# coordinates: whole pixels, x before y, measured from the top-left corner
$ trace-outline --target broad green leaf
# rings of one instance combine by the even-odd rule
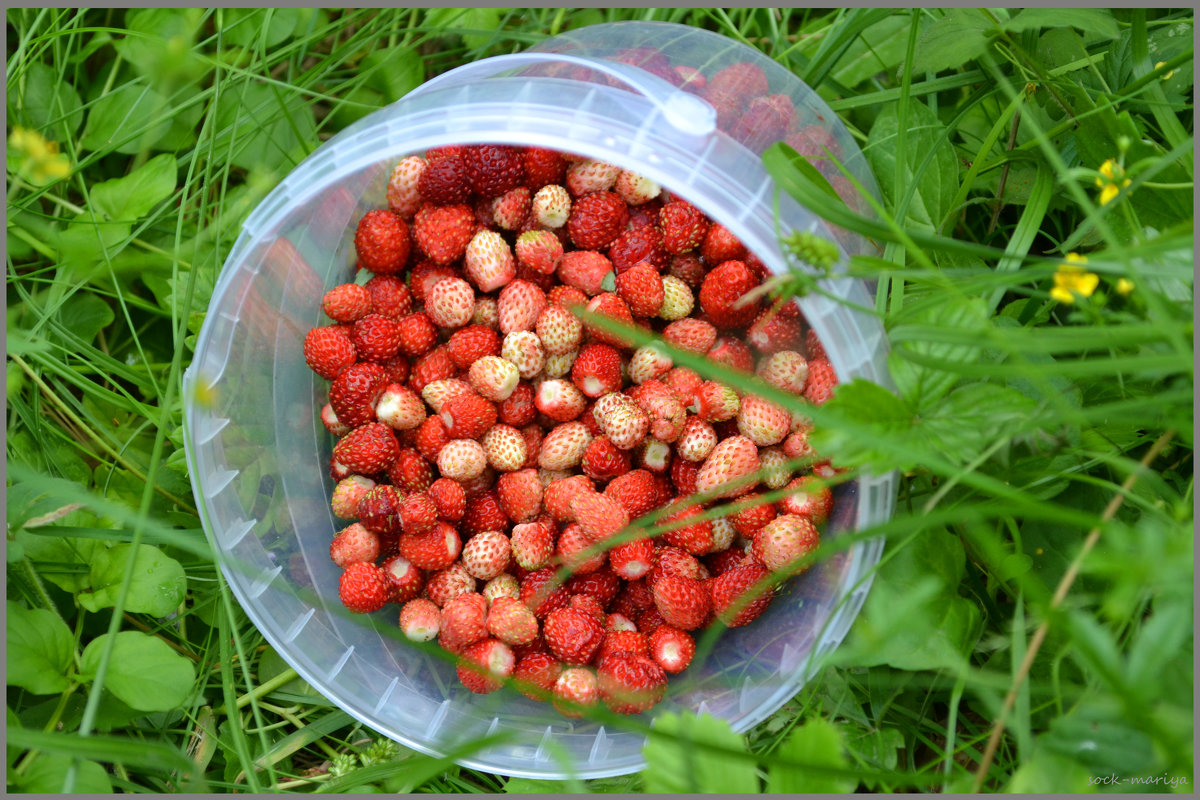
[[[19,124],[37,130],[53,141],[59,141],[76,133],[83,120],[80,96],[65,74],[39,61],[29,63],[23,72],[16,80],[16,91],[9,90],[7,101],[9,124]]]
[[[58,236],[55,244],[59,253],[60,265],[69,270],[74,282],[85,282],[92,277],[91,272],[105,257],[114,258],[132,239],[132,225],[127,222],[107,222],[96,219],[93,215],[84,214],[67,224]]]
[[[222,37],[227,43],[246,48],[273,47],[282,43],[292,35],[303,20],[307,20],[312,15],[312,9],[283,8],[269,9],[251,9],[225,8],[223,14]]]
[[[1161,597],[1156,600],[1151,614],[1138,631],[1131,647],[1126,668],[1127,683],[1136,689],[1153,684],[1162,665],[1183,651],[1192,651],[1188,639],[1192,632],[1193,617],[1190,603],[1178,597]]]
[[[1143,775],[1155,769],[1157,760],[1153,740],[1130,721],[1117,703],[1095,697],[1091,703],[1082,703],[1067,715],[1052,719],[1048,731],[1038,738],[1039,745],[1050,752],[1076,761],[1092,774],[1101,775],[1115,773],[1121,776],[1134,776]]]
[[[87,344],[91,344],[99,332],[112,324],[115,319],[115,313],[109,303],[89,292],[83,291],[76,293],[64,303],[57,315],[62,326]],[[59,335],[51,334],[51,338],[59,339]]]
[[[75,593],[88,588],[88,566],[97,554],[105,548],[106,543],[101,540],[39,535],[23,530],[16,533],[16,540],[35,564],[53,565],[40,574],[43,579],[67,592]]]
[[[941,528],[919,533],[904,546],[889,545],[861,613],[854,624],[846,643],[835,655],[836,661],[855,666],[872,666],[883,664],[906,670],[919,670],[963,667],[979,633],[980,611],[977,605],[959,595],[958,589],[965,571],[965,553],[959,538]]]
[[[934,21],[918,38],[913,73],[936,72],[955,68],[981,56],[986,50],[996,28],[980,9],[948,9],[943,17]]]
[[[194,46],[196,31],[201,27],[204,10],[197,8],[147,8],[130,11],[125,18],[126,35],[112,44],[124,59],[134,65],[140,73],[153,81],[196,80],[204,69],[204,64]]]
[[[756,793],[760,790],[753,762],[726,756],[717,751],[697,748],[694,743],[703,743],[738,752],[747,752],[744,737],[734,734],[726,721],[707,715],[665,713],[654,721],[654,730],[671,738],[651,737],[642,751],[647,763],[643,775],[646,793],[691,793],[700,792],[720,794]]]
[[[913,431],[923,439],[926,447],[945,456],[951,463],[964,464],[973,460],[990,444],[997,439],[1015,434],[1031,421],[1033,401],[1015,389],[992,383],[970,383],[956,389],[941,402],[920,417]]]
[[[164,641],[154,636],[137,631],[124,631],[116,633],[105,679],[105,687],[116,697],[138,711],[167,711],[180,707],[190,696],[195,678],[195,669],[190,661],[177,653]],[[102,634],[87,646],[82,655],[81,674],[89,680],[94,679],[103,649],[110,634]]]
[[[138,548],[131,570],[131,582],[125,600],[125,611],[163,617],[175,611],[183,601],[186,591],[186,576],[180,563],[153,546],[142,544]],[[88,578],[90,590],[78,594],[79,604],[91,611],[111,606],[116,603],[124,579],[129,550],[133,545],[119,544],[96,555],[91,565]]]
[[[99,151],[114,150],[119,153],[134,154],[153,146],[171,127],[171,117],[166,112],[169,104],[164,96],[149,87],[133,82],[124,84],[98,99],[91,107],[80,143],[84,149]]]
[[[1014,772],[1005,789],[1006,793],[1023,794],[1070,794],[1097,791],[1089,781],[1090,775],[1077,761],[1049,751],[1044,748],[1036,748],[1031,758],[1021,763]]]
[[[1111,12],[1105,9],[1075,8],[1024,8],[1012,18],[1002,24],[1002,28],[1011,33],[1018,33],[1034,29],[1071,27],[1107,38],[1114,38],[1119,35],[1120,29]]]
[[[216,115],[216,135],[213,147],[218,152],[230,152],[233,165],[249,170],[260,169],[287,172],[317,145],[316,129],[310,101],[284,88],[252,82],[241,85],[233,84],[223,92]]]
[[[986,304],[981,298],[951,299],[926,305],[915,314],[907,315],[889,332],[893,341],[888,360],[890,372],[900,394],[912,407],[923,410],[930,408],[946,395],[960,379],[959,375],[934,367],[916,363],[905,356],[920,356],[958,364],[973,363],[979,359],[983,342],[983,333],[990,325]],[[956,341],[933,341],[933,335],[944,335],[952,332]],[[928,332],[928,339],[922,339],[922,329]]]
[[[64,787],[64,778],[69,768],[75,759],[65,755],[41,754],[30,766],[26,773],[19,778],[17,784],[19,790],[26,793],[49,794],[61,794]],[[99,763],[91,760],[81,759],[78,763],[74,787],[74,793],[91,794],[111,794],[113,789],[109,775]]]
[[[51,611],[39,608],[29,609],[9,600],[6,605],[7,615],[6,638],[7,660],[7,684],[23,688],[35,694],[51,694],[64,691],[70,685],[66,675],[72,661],[74,641],[71,631],[63,621]]]
[[[372,51],[362,62],[362,71],[367,74],[366,83],[382,95],[385,103],[391,103],[401,98],[425,81],[425,64],[416,48],[389,48]]]
[[[91,205],[108,220],[119,221],[134,221],[148,214],[157,204],[171,196],[176,186],[177,169],[174,156],[166,153],[154,157],[128,175],[97,184],[91,188]]]
[[[434,8],[427,12],[426,23],[429,27],[446,29],[448,33],[459,34],[468,48],[479,49],[489,44],[494,38],[493,32],[497,30],[501,22],[500,9],[481,7],[471,8]]]
[[[881,112],[871,129],[864,152],[877,178],[882,194],[891,207],[908,198],[906,216],[909,223],[930,231],[936,230],[946,215],[958,189],[959,161],[946,134],[946,127],[925,104],[912,98],[909,103],[905,140],[905,161],[897,177],[896,153],[899,124],[896,107],[891,104]]]
[[[914,425],[914,411],[888,390],[870,381],[856,379],[849,383],[841,384],[834,396],[824,407],[825,412],[845,420],[846,425],[834,424],[819,426],[810,433],[810,441],[817,452],[829,453],[838,466],[861,466],[884,473],[893,469],[910,470],[920,463],[919,454],[906,447]]]
[[[813,718],[796,728],[775,753],[781,758],[811,765],[811,769],[776,763],[769,764],[766,792],[795,794],[848,793],[853,791],[858,783],[855,779],[822,771],[821,767],[842,770],[849,769],[850,765],[845,755],[842,738],[838,727],[825,719]]]

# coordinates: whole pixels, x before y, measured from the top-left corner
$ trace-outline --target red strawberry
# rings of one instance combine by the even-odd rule
[[[698,417],[708,422],[721,422],[734,419],[740,408],[740,399],[732,388],[724,384],[713,381],[705,381],[694,390],[692,409],[696,411]]]
[[[365,362],[349,366],[334,378],[330,390],[330,404],[339,421],[353,429],[374,419],[374,406],[385,387],[387,377],[383,368],[373,363]]]
[[[648,262],[643,261],[616,275],[615,279],[618,296],[626,302],[633,316],[647,318],[656,316],[661,309],[665,298],[662,279],[657,270]]]
[[[545,293],[532,283],[522,280],[514,280],[501,290],[498,300],[499,330],[505,334],[515,331],[530,331],[534,329],[539,316],[547,305]]]
[[[666,623],[664,617],[655,606],[651,605],[649,608],[641,612],[637,619],[637,629],[649,636],[660,626]]]
[[[521,428],[532,423],[536,419],[538,410],[534,403],[535,397],[533,387],[528,382],[519,382],[511,395],[497,404],[498,418],[501,423],[517,428]]]
[[[393,465],[387,469],[389,479],[399,490],[410,493],[422,492],[427,490],[434,480],[431,464],[424,459],[413,447],[402,447]]]
[[[666,623],[682,630],[692,630],[702,626],[707,619],[710,609],[710,599],[702,581],[667,572],[652,585],[655,606]]]
[[[656,487],[652,474],[643,468],[627,471],[613,478],[604,490],[604,494],[616,501],[625,509],[630,519],[635,519],[658,507]]]
[[[492,220],[496,226],[504,230],[511,231],[519,230],[526,222],[531,209],[531,192],[527,187],[519,186],[507,191],[502,195],[494,199],[491,206]]]
[[[715,340],[706,357],[715,363],[723,364],[741,372],[749,373],[753,371],[754,365],[754,356],[750,348],[740,339],[729,336],[720,336]]]
[[[651,569],[645,578],[646,583],[652,588],[662,577],[669,574],[682,576],[695,580],[704,580],[707,576],[701,563],[698,558],[680,547],[674,545],[661,543],[656,545],[653,556]]]
[[[761,312],[746,331],[746,339],[762,353],[767,354],[782,351],[794,351],[801,345],[803,330],[799,320],[785,316],[777,310],[769,309]]]
[[[488,633],[486,621],[488,611],[486,601],[480,593],[468,592],[452,597],[441,609],[441,615],[439,640],[447,650],[459,650],[487,638]]]
[[[604,626],[590,614],[577,608],[565,607],[547,613],[543,626],[543,636],[550,651],[564,663],[574,665],[582,665],[590,662],[604,637]]]
[[[437,637],[440,630],[440,610],[432,601],[422,598],[415,598],[405,603],[401,609],[399,625],[405,636],[411,641],[426,642],[431,641]]]
[[[805,334],[805,353],[809,359],[828,358],[827,354],[814,329],[808,329]]]
[[[425,313],[434,324],[443,328],[460,328],[469,322],[474,312],[475,296],[470,284],[458,277],[448,277],[440,280],[429,289],[425,299]]]
[[[399,510],[401,525],[403,532],[409,534],[415,534],[424,532],[433,528],[438,521],[437,506],[425,492],[417,492],[409,495],[402,500]]]
[[[439,519],[452,523],[460,521],[465,513],[466,505],[465,494],[460,483],[447,478],[437,478],[426,491],[436,506]]]
[[[749,538],[776,517],[776,512],[773,503],[762,501],[762,496],[756,493],[750,493],[740,498],[739,504],[746,503],[747,505],[730,516],[733,527],[738,535]]]
[[[663,329],[662,338],[670,345],[680,349],[702,355],[706,354],[716,342],[717,330],[712,324],[696,318],[685,318],[670,323]]]
[[[595,598],[600,604],[602,608],[607,608],[612,602],[621,588],[621,580],[613,571],[602,566],[598,569],[585,574],[572,576],[565,584],[568,591],[573,595],[588,595]]]
[[[646,414],[649,420],[649,434],[658,440],[669,443],[675,442],[682,432],[687,416],[684,405],[673,390],[659,380],[647,380],[630,390],[628,394]]]
[[[456,529],[445,523],[438,522],[431,528],[419,534],[402,534],[399,539],[399,553],[422,570],[441,570],[451,565],[461,552],[461,540]]]
[[[697,493],[696,480],[701,464],[684,460],[677,455],[671,460],[670,469],[670,480],[680,495],[690,495]]]
[[[557,609],[566,607],[570,597],[569,591],[557,582],[557,570],[551,567],[546,567],[531,572],[521,581],[520,598],[534,613],[540,619],[545,619],[548,614]]]
[[[634,321],[628,305],[615,294],[609,291],[596,296],[587,304],[586,309],[591,315],[606,318],[606,325],[602,327],[596,323],[585,321],[585,329],[593,341],[623,348],[632,347],[632,342],[625,333],[625,329],[633,327]]]
[[[334,563],[343,568],[354,562],[363,562],[374,563],[380,553],[380,544],[378,536],[360,523],[354,523],[340,531],[334,538],[330,546],[330,556]]]
[[[454,331],[447,343],[452,360],[459,369],[466,369],[477,360],[488,355],[500,355],[500,338],[496,331],[483,325],[471,324]]]
[[[707,230],[708,223],[703,213],[686,201],[675,199],[665,204],[659,213],[659,226],[663,235],[663,248],[669,253],[680,254],[689,252],[697,248],[701,243]]]
[[[577,523],[569,523],[559,534],[555,548],[556,563],[568,571],[574,576],[582,576],[600,570],[606,564],[606,554],[602,551],[591,552],[592,543]]]
[[[382,423],[374,422],[365,424],[355,429],[338,441],[333,450],[332,457],[334,461],[357,473],[367,475],[376,474],[385,470],[395,462],[399,452],[399,445],[392,430]]]
[[[554,552],[555,541],[552,527],[542,522],[529,522],[515,525],[511,535],[510,544],[513,561],[521,568],[527,570],[540,570],[548,565]]]
[[[809,373],[808,378],[804,391],[804,396],[807,400],[815,405],[822,405],[830,399],[838,383],[837,377],[830,362],[825,358],[811,358],[808,362]]]
[[[378,314],[368,314],[355,322],[350,330],[350,337],[361,360],[382,361],[397,354],[401,336],[399,325],[394,319]]]
[[[496,423],[498,415],[495,406],[492,402],[472,392],[456,395],[443,404],[440,416],[446,427],[446,434],[451,439],[478,439]]]
[[[647,538],[633,540],[619,544],[610,549],[608,553],[609,565],[613,572],[621,578],[628,581],[636,581],[649,573],[652,567],[654,550],[653,541]]]
[[[643,656],[650,656],[648,638],[645,634],[634,630],[614,630],[608,629],[595,658],[601,664],[607,656],[617,653],[632,653]]]
[[[595,492],[593,481],[585,475],[576,475],[552,483],[544,489],[543,501],[546,511],[557,521],[568,521],[574,519],[570,504],[578,494],[586,492]]]
[[[717,223],[712,223],[709,227],[700,248],[700,253],[706,263],[716,265],[731,260],[739,260],[745,257],[747,251],[740,241],[725,227]]]
[[[543,488],[536,471],[532,469],[523,469],[518,471],[502,474],[497,481],[496,489],[501,507],[508,518],[518,523],[529,522],[541,512]]]
[[[754,479],[749,477],[758,471],[760,465],[757,448],[751,440],[744,436],[739,435],[730,437],[718,443],[700,468],[696,478],[696,488],[699,493],[719,497],[735,497],[748,492],[754,488]]]
[[[305,361],[314,372],[326,380],[333,380],[344,370],[355,364],[358,357],[355,347],[347,333],[337,326],[315,327],[306,334],[303,347]]]
[[[553,685],[553,705],[558,712],[567,718],[579,718],[585,715],[587,709],[598,704],[599,696],[596,674],[590,668],[577,666],[563,669]]]
[[[762,528],[753,536],[753,553],[767,568],[773,571],[785,570],[815,550],[819,544],[819,534],[813,522],[806,517],[790,514],[783,514]]]
[[[544,469],[559,470],[571,469],[578,466],[592,437],[583,423],[575,421],[558,424],[542,440],[538,458],[538,466]]]
[[[690,664],[695,652],[695,641],[690,634],[669,625],[660,625],[648,638],[648,654],[666,673],[675,674],[683,672]]]
[[[617,193],[606,191],[594,191],[576,198],[573,204],[567,223],[567,230],[573,244],[580,250],[599,250],[608,246],[624,229],[628,221],[628,209],[626,204]]]
[[[462,653],[462,661],[457,668],[457,675],[461,683],[473,693],[485,694],[498,690],[503,685],[501,679],[513,674],[516,661],[514,654],[507,644],[496,639],[486,639],[465,648]]]
[[[409,379],[409,385],[414,391],[423,392],[424,388],[430,383],[451,378],[456,374],[456,369],[446,346],[439,346],[419,358],[413,366]]]
[[[339,580],[339,598],[345,607],[355,613],[369,613],[381,609],[391,600],[392,594],[391,587],[382,570],[373,564],[366,562],[355,562],[346,566]]]
[[[408,226],[400,216],[390,211],[374,210],[367,212],[360,220],[355,233],[354,243],[359,265],[363,268],[378,274],[396,274],[402,271],[408,260],[410,247]]]
[[[510,645],[528,644],[536,638],[539,630],[538,621],[528,607],[517,598],[507,597],[499,597],[492,603],[487,616],[487,629],[493,637]]]
[[[542,382],[538,387],[534,401],[536,409],[553,420],[560,422],[568,422],[577,418],[585,410],[587,401],[585,396],[575,384],[562,379],[550,379]]]
[[[398,384],[393,383],[387,385],[376,404],[375,409],[376,416],[379,421],[397,430],[411,430],[416,428],[424,421],[426,414],[425,406],[421,398],[409,389]]]
[[[392,485],[375,485],[362,494],[356,509],[356,513],[364,527],[376,533],[393,536],[401,531],[399,511],[403,498]]]
[[[669,267],[671,256],[662,246],[662,235],[655,224],[645,226],[631,228],[624,231],[609,246],[608,255],[618,276],[639,263],[646,262],[658,273]]]
[[[558,262],[557,274],[560,281],[567,286],[575,288],[590,297],[601,293],[613,270],[612,262],[601,253],[590,250],[579,249],[564,253]]]
[[[547,652],[536,652],[525,656],[517,662],[513,675],[519,691],[532,700],[545,701],[553,690],[555,683],[563,670],[563,665]]]
[[[813,476],[804,476],[792,481],[784,488],[790,493],[778,502],[780,512],[784,514],[793,514],[809,518],[814,525],[822,525],[828,518],[833,506],[833,497],[830,487],[818,484]]]
[[[612,498],[595,492],[591,493],[580,493],[571,501],[571,513],[591,542],[601,542],[616,534],[629,524],[629,517],[624,507]]]
[[[646,656],[630,652],[619,652],[606,657],[597,667],[597,681],[600,698],[611,711],[622,714],[637,714],[648,710],[660,702],[665,694],[667,681],[666,674],[656,662]]]
[[[359,516],[357,509],[362,497],[371,489],[375,487],[375,482],[360,475],[352,475],[338,482],[333,492],[331,500],[331,509],[335,516],[341,519],[353,519]]]
[[[437,343],[438,332],[436,326],[425,313],[419,312],[404,316],[397,321],[399,332],[399,340],[398,349],[400,353],[412,357],[422,356],[432,350]]]
[[[702,555],[712,551],[714,545],[711,521],[705,520],[700,520],[692,524],[665,531],[662,535],[662,539],[668,544],[679,548],[693,555]],[[700,516],[702,512],[700,508],[692,507],[672,513],[661,521],[664,527],[670,524],[678,523],[692,517]]]
[[[618,449],[607,437],[601,436],[593,439],[585,450],[581,464],[582,469],[585,475],[597,481],[607,481],[615,477],[629,472],[631,465],[629,453]]]
[[[620,353],[612,346],[605,344],[589,344],[580,349],[572,367],[571,376],[576,386],[587,396],[593,398],[619,391],[622,383]]]
[[[435,158],[427,152],[428,164],[418,179],[418,190],[424,200],[435,205],[442,206],[461,203],[468,198],[471,189],[466,167],[460,154],[450,154]]]
[[[523,151],[523,161],[525,176],[524,185],[535,191],[548,184],[559,184],[563,181],[567,164],[559,152],[548,148],[528,147]]]
[[[475,193],[486,198],[497,197],[520,185],[524,179],[524,162],[521,152],[515,148],[506,145],[484,144],[469,146],[463,152],[463,160],[470,183]]]
[[[393,601],[399,603],[405,603],[417,597],[425,586],[425,580],[422,571],[415,566],[401,555],[397,554],[387,559],[381,567],[391,584],[393,593]]]
[[[763,581],[771,572],[756,561],[732,568],[707,581],[713,609],[718,619],[728,627],[741,627],[751,622],[764,612],[773,598],[773,589]]]
[[[331,288],[324,296],[322,300],[322,307],[327,316],[337,322],[345,323],[354,322],[371,312],[372,308],[371,294],[366,288],[354,283],[344,283]]]
[[[494,490],[489,490],[473,497],[468,500],[463,518],[460,527],[462,534],[469,537],[488,530],[508,530],[511,522],[502,509],[498,496]]]

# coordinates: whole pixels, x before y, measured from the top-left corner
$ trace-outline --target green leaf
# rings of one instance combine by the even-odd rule
[[[850,89],[876,75],[894,70],[903,60],[907,47],[907,32],[910,26],[917,23],[912,15],[901,12],[891,15],[865,29],[860,36],[856,37],[837,62],[831,76],[834,81]],[[815,46],[822,39],[814,37],[808,40]]]
[[[1025,8],[1001,26],[1006,32],[1019,33],[1034,29],[1071,27],[1107,38],[1115,38],[1120,34],[1120,29],[1111,12],[1105,9],[1077,8]]]
[[[1048,731],[1038,739],[1039,744],[1050,752],[1076,761],[1093,775],[1104,775],[1114,773],[1124,776],[1144,775],[1155,768],[1157,759],[1153,740],[1129,721],[1118,703],[1095,697],[1090,704],[1081,704],[1068,714],[1051,720]]]
[[[1159,597],[1155,603],[1153,612],[1138,632],[1131,647],[1126,668],[1126,683],[1136,689],[1152,686],[1162,665],[1185,650],[1192,650],[1187,638],[1193,633],[1191,604],[1178,597]]]
[[[71,765],[76,762],[71,756],[61,755],[42,754],[31,764],[29,769],[17,781],[18,788],[24,793],[53,794],[61,794],[64,787],[64,778]],[[82,759],[78,761],[74,789],[74,793],[91,794],[111,794],[113,789],[109,775],[101,765],[94,761]]]
[[[87,344],[91,344],[99,332],[113,323],[115,319],[115,313],[109,303],[89,292],[84,291],[76,293],[62,305],[57,314],[61,325]],[[49,338],[65,342],[62,338],[53,332]]]
[[[431,27],[444,29],[450,32],[459,34],[467,47],[477,51],[494,41],[494,33],[499,27],[501,21],[500,10],[496,8],[474,7],[472,8],[434,8],[427,11],[426,24]]]
[[[157,204],[171,196],[176,186],[177,169],[174,155],[164,153],[154,157],[127,176],[102,182],[91,188],[91,204],[104,218],[114,221],[134,221],[148,214]]]
[[[191,662],[177,653],[162,639],[138,631],[125,631],[110,635],[115,637],[104,685],[116,697],[138,711],[168,711],[182,706],[190,696],[195,678],[195,671]],[[81,674],[88,679],[94,679],[102,651],[110,634],[103,634],[91,642],[82,653]]]
[[[232,85],[222,93],[216,116],[216,135],[213,147],[220,152],[231,152],[233,165],[249,170],[259,169],[287,172],[314,149],[317,143],[316,129],[310,101],[280,87],[251,82],[240,86]]]
[[[64,140],[74,135],[84,119],[79,94],[63,73],[39,61],[29,63],[21,75],[16,79],[17,91],[8,91],[7,107],[10,124],[20,124],[38,131],[51,140]]]
[[[654,720],[654,731],[672,738],[652,736],[646,744],[643,753],[647,763],[643,774],[646,793],[670,793],[701,792],[723,794],[757,793],[759,788],[755,767],[751,761],[728,756],[717,751],[697,748],[694,743],[703,743],[742,753],[746,752],[745,739],[731,731],[728,722],[708,715],[666,713]]]
[[[946,134],[946,129],[935,113],[921,102],[911,98],[909,105],[906,131],[905,163],[897,176],[896,153],[897,138],[900,134],[896,106],[890,105],[879,115],[871,129],[864,152],[877,178],[884,198],[893,208],[908,197],[906,216],[910,224],[929,231],[935,231],[948,212],[958,189],[959,161]]]
[[[6,647],[7,651],[7,684],[21,687],[35,694],[51,694],[64,691],[70,685],[66,675],[72,661],[74,641],[71,631],[59,617],[47,609],[29,609],[8,600],[7,607]]]
[[[504,792],[508,794],[551,794],[562,795],[570,792],[569,784],[565,781],[555,780],[536,780],[517,777],[509,779],[505,784]]]
[[[113,258],[128,244],[132,237],[132,225],[127,222],[107,222],[99,220],[92,215],[84,214],[69,223],[59,234],[54,244],[59,253],[60,265],[67,270],[73,283],[87,282],[92,276],[91,270],[106,257]]]
[[[277,46],[293,35],[299,25],[312,14],[312,9],[283,8],[273,9],[251,9],[225,8],[223,12],[222,37],[229,44],[240,47],[253,48],[263,47],[270,48]]]
[[[364,58],[360,69],[366,76],[367,85],[382,94],[385,103],[394,102],[422,84],[425,79],[425,64],[416,48],[388,48],[374,51]]]
[[[911,470],[920,463],[919,455],[903,446],[912,435],[914,411],[885,388],[869,381],[856,379],[849,383],[841,384],[833,397],[824,406],[825,413],[843,419],[846,424],[830,424],[817,427],[810,433],[810,441],[817,452],[830,453],[838,466],[861,466],[884,473],[893,469]]]
[[[852,778],[820,771],[822,767],[846,771],[850,766],[844,752],[842,737],[838,727],[825,719],[813,718],[799,726],[779,748],[777,754],[781,758],[810,765],[811,769],[775,763],[770,764],[767,779],[766,792],[795,794],[848,793],[854,790],[858,782]]]
[[[916,57],[913,66],[913,73],[934,72],[956,68],[983,55],[995,30],[993,25],[980,9],[949,9],[942,18],[934,21],[919,38],[916,47]]]
[[[171,127],[171,117],[166,112],[168,104],[164,96],[149,87],[133,82],[124,84],[99,98],[91,107],[80,143],[81,148],[96,151],[114,151],[126,154],[135,154],[153,146]]]
[[[947,394],[961,378],[955,373],[913,362],[912,357],[924,357],[957,364],[973,363],[979,359],[983,342],[983,333],[990,325],[986,304],[981,298],[947,298],[937,303],[924,305],[918,312],[906,316],[889,331],[893,349],[888,358],[890,372],[900,395],[914,408],[926,410]],[[951,331],[956,341],[943,341]]]
[[[194,48],[195,34],[203,23],[204,10],[197,8],[150,8],[133,10],[126,15],[125,22],[126,35],[113,43],[114,48],[125,60],[134,65],[140,74],[154,81],[195,80],[204,72],[204,63]]]
[[[163,617],[175,611],[183,601],[186,591],[185,573],[180,563],[152,545],[141,544],[138,548],[131,571],[131,582],[125,600],[125,611]],[[88,578],[90,590],[78,594],[78,601],[85,608],[93,612],[115,604],[124,578],[130,544],[119,544],[97,554],[91,565]]]
[[[1021,763],[1014,773],[1005,789],[1006,793],[1027,794],[1067,794],[1089,792],[1089,773],[1077,761],[1038,747],[1032,757]]]
[[[852,628],[846,643],[835,655],[836,661],[855,666],[873,666],[884,663],[905,671],[963,667],[980,631],[980,609],[957,592],[965,571],[964,548],[959,538],[940,528],[920,533],[903,546],[889,545],[862,611]]]

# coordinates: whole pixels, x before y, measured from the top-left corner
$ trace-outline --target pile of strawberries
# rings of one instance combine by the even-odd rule
[[[387,187],[388,208],[368,211],[354,237],[361,280],[331,288],[322,301],[331,323],[308,331],[303,345],[307,364],[332,385],[320,419],[337,438],[329,467],[334,515],[353,522],[333,538],[329,555],[341,567],[340,598],[354,612],[368,613],[398,603],[400,628],[412,640],[433,641],[460,657],[459,678],[472,692],[493,692],[509,677],[530,697],[550,700],[569,717],[600,701],[617,713],[641,713],[662,699],[669,675],[686,669],[695,650],[694,633],[715,622],[734,627],[751,623],[772,602],[772,576],[787,574],[816,547],[833,498],[821,481],[833,471],[811,453],[805,416],[675,364],[662,347],[640,346],[589,319],[580,310],[652,332],[672,346],[746,372],[816,405],[828,399],[837,381],[829,362],[793,303],[774,303],[760,287],[767,270],[726,228],[640,175],[608,163],[534,147],[472,145],[443,147],[399,161]],[[665,507],[664,533],[626,530],[631,521]],[[747,502],[742,510],[706,521],[701,513],[732,498]],[[787,487],[784,500],[755,503],[761,492]],[[805,456],[813,466],[797,476],[789,467]]]

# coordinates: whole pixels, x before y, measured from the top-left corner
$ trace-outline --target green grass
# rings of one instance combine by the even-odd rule
[[[700,773],[707,791],[1137,791],[1192,788],[1193,264],[1192,14],[1187,10],[802,10],[726,9],[273,11],[8,10],[7,449],[8,789],[18,791],[673,791]],[[248,212],[326,137],[439,73],[482,57],[519,51],[554,33],[619,18],[667,20],[710,29],[758,48],[816,88],[842,117],[869,158],[884,197],[869,219],[830,201],[820,178],[782,146],[763,156],[779,186],[842,227],[871,235],[882,248],[849,268],[877,285],[874,312],[889,330],[896,395],[855,381],[811,414],[822,436],[816,445],[851,470],[901,471],[895,518],[861,536],[886,535],[887,547],[866,605],[846,642],[795,699],[743,737],[710,720],[663,722],[645,755],[653,766],[638,776],[542,786],[480,773],[392,746],[314,693],[276,657],[233,599],[200,527],[183,458],[180,386],[215,278]],[[1050,294],[1068,252],[1083,254],[1097,288],[1064,304]],[[1106,203],[1100,166],[1112,158],[1131,182]],[[786,294],[820,290],[799,271],[780,287]],[[713,757],[697,774],[683,754],[693,746]]]

